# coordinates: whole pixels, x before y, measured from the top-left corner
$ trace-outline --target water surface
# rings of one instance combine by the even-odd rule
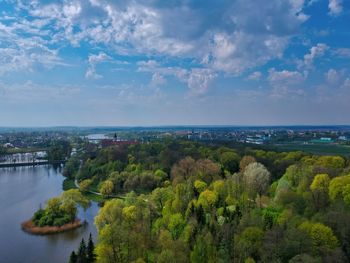
[[[40,262],[61,263],[68,262],[69,256],[72,250],[77,249],[82,237],[87,239],[90,232],[96,237],[96,229],[93,224],[93,219],[99,210],[96,202],[85,212],[79,210],[79,217],[87,220],[88,224],[84,227],[71,231],[63,233],[46,236],[39,236],[31,235],[22,231],[20,227],[21,222],[28,220],[40,206],[44,206],[47,200],[62,193],[62,185],[64,178],[60,172],[50,166],[38,166],[34,167],[30,167],[0,168],[0,261],[8,263],[42,263]]]

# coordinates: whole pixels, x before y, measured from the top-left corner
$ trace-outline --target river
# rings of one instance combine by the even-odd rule
[[[37,236],[26,233],[21,230],[20,224],[31,217],[36,210],[50,198],[60,195],[62,192],[62,185],[64,178],[59,170],[55,169],[50,166],[36,166],[33,167],[0,168],[0,262],[13,263],[63,263],[68,262],[71,251],[77,249],[83,236],[87,241],[90,232],[95,237],[97,236],[95,227],[93,224],[94,217],[97,213],[99,208],[96,203],[92,203],[92,206],[85,212],[79,209],[79,218],[86,219],[88,223],[86,226],[68,232],[45,236]]]

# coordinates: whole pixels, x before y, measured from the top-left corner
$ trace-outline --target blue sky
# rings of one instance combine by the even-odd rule
[[[271,0],[267,1],[239,0],[73,0],[68,1],[42,0],[24,1],[0,0],[0,126],[105,125],[138,126],[193,124],[236,125],[350,124],[350,0]]]

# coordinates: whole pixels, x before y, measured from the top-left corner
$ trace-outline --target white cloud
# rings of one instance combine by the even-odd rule
[[[43,101],[60,100],[70,98],[74,95],[81,93],[81,87],[74,85],[51,85],[53,86],[39,84],[31,81],[27,81],[23,83],[12,84],[0,82],[0,89],[1,93],[0,100],[4,100],[8,102],[12,102],[17,104],[23,102],[34,103],[38,101]]]
[[[307,74],[307,70],[312,68],[314,63],[315,59],[322,57],[326,52],[329,48],[326,44],[322,43],[318,43],[317,45],[311,47],[309,53],[308,53],[304,55],[304,59],[303,61],[299,63],[298,68],[306,70],[306,74]]]
[[[69,42],[74,48],[86,43],[93,46],[102,45],[109,50],[121,54],[130,55],[137,54],[189,58],[194,59],[203,66],[214,70],[236,75],[276,58],[282,58],[284,51],[288,45],[290,38],[297,34],[302,23],[306,21],[308,17],[303,12],[305,0],[289,0],[285,1],[273,0],[266,2],[250,0],[245,0],[210,2],[196,8],[187,0],[165,2],[144,0],[132,1],[94,0],[86,1],[81,0],[61,1],[38,1],[22,2],[19,8],[20,12],[27,12],[32,19],[43,22],[43,24],[37,23],[33,29],[39,32],[46,32],[46,40],[53,44],[63,46]],[[23,19],[19,24],[29,23],[29,19]],[[88,75],[97,76],[90,68]]]
[[[338,83],[339,83],[341,75],[340,77],[340,74],[334,69],[329,69],[325,74],[326,79],[329,84],[334,85]]]
[[[163,67],[157,62],[153,60],[148,61],[142,61],[138,63],[139,67],[139,71],[145,72],[149,72],[153,74],[151,83],[153,82],[153,78],[157,79],[161,76],[173,76],[177,78],[181,82],[186,84],[189,89],[189,93],[190,97],[193,96],[198,96],[203,95],[207,93],[213,80],[217,77],[217,73],[210,69],[204,68],[197,68],[187,69],[176,67]]]
[[[350,48],[340,48],[333,50],[333,54],[334,54],[339,57],[342,58],[350,58]]]
[[[47,68],[51,68],[58,65],[68,65],[58,56],[58,50],[50,46],[48,42],[41,36],[45,33],[35,30],[34,24],[39,24],[34,21],[31,25],[27,23],[19,24],[21,23],[15,23],[12,25],[3,24],[0,20],[0,75],[10,72],[17,71],[32,71],[35,66],[42,65]],[[20,33],[23,32],[29,32],[30,36],[23,37]]]
[[[343,5],[342,7],[343,1],[341,0],[329,0],[328,9],[329,7],[329,14],[333,16],[336,16],[342,13],[343,9]]]
[[[256,71],[252,73],[246,78],[249,80],[258,80],[262,77],[262,73],[260,71]]]
[[[277,71],[273,68],[269,70],[269,74],[268,79],[273,85],[281,85],[279,84],[288,85],[299,84],[304,81],[304,77],[303,76],[300,72],[294,71],[283,70],[281,71]]]
[[[274,86],[270,94],[270,97],[274,99],[281,99],[285,98],[292,99],[297,97],[304,96],[305,94],[304,90],[299,88],[300,89],[292,89],[286,86]]]
[[[208,90],[211,83],[217,76],[217,74],[213,72],[209,69],[192,69],[188,76],[187,83],[190,90],[190,95],[201,95],[206,94]]]
[[[100,52],[100,53],[96,55],[94,54],[90,54],[88,60],[88,66],[85,76],[88,79],[98,79],[102,78],[102,76],[98,74],[97,75],[96,68],[97,64],[104,62],[109,61],[112,59],[111,57],[102,52]]]
[[[301,87],[305,79],[303,75],[299,72],[295,71],[281,70],[283,71],[277,71],[273,68],[269,70],[268,82],[269,81],[272,88],[271,97],[275,98],[279,98],[299,96],[306,94]]]
[[[350,91],[350,78],[346,78],[343,83],[341,87],[341,88],[346,90],[349,91]]]
[[[162,75],[156,72],[156,73],[153,74],[152,77],[150,84],[152,87],[156,87],[161,86],[167,83],[166,79]]]

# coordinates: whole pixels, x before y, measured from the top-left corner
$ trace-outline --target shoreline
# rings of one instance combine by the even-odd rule
[[[78,219],[77,218],[74,222],[63,225],[58,227],[59,226],[45,226],[43,227],[35,226],[32,220],[28,220],[22,223],[21,224],[21,229],[25,232],[35,235],[47,235],[60,233],[75,229],[80,227],[84,224]]]

